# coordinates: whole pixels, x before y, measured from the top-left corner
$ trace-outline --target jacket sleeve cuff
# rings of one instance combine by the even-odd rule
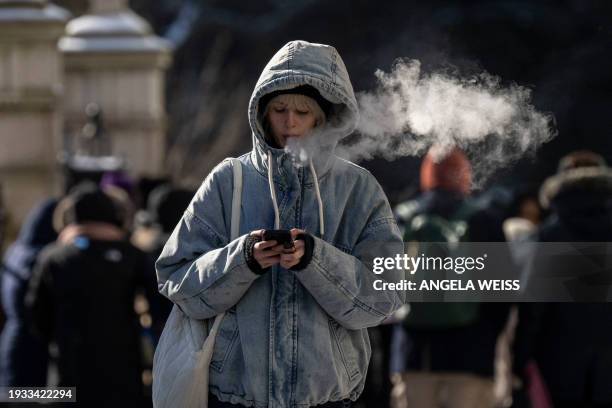
[[[262,239],[258,236],[248,235],[245,240],[244,245],[244,255],[247,265],[252,272],[258,275],[261,275],[267,272],[271,268],[262,268],[254,257],[254,245]]]
[[[303,240],[305,245],[304,254],[300,260],[300,262],[291,268],[291,270],[300,271],[306,268],[310,263],[312,259],[314,248],[315,243],[314,239],[310,234],[306,233],[301,233],[296,236],[296,240]]]

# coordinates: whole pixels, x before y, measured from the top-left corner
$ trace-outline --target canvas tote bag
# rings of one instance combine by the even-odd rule
[[[174,305],[165,325],[154,355],[152,392],[153,406],[157,408],[208,408],[208,389],[209,369],[218,330],[225,313],[215,316],[210,333],[206,337],[206,323],[210,324],[211,320],[204,321],[190,318]],[[239,234],[240,213],[242,186],[242,170],[240,160],[231,158],[234,182],[232,202],[231,229],[231,240],[235,239]]]

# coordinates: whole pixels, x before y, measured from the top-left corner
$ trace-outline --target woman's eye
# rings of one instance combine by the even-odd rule
[[[285,108],[279,107],[275,108],[274,107],[274,111],[277,113],[281,113],[285,112]]]
[[[297,113],[300,115],[305,115],[310,113],[310,111],[306,110],[305,111],[301,110],[297,110]]]

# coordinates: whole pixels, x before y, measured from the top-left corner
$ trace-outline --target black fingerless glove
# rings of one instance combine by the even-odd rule
[[[246,261],[247,265],[252,272],[256,274],[261,275],[267,272],[270,268],[262,268],[254,257],[254,246],[256,243],[261,241],[261,237],[252,235],[248,235],[245,240],[243,252],[244,252],[244,257]]]
[[[314,247],[314,238],[310,234],[306,233],[301,233],[296,236],[296,240],[303,240],[305,245],[304,250],[304,254],[300,260],[301,261],[290,269],[296,271],[300,271],[306,268],[309,264],[312,258]]]

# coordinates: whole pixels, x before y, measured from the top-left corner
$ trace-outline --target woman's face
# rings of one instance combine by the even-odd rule
[[[317,120],[314,112],[306,106],[287,105],[284,101],[272,100],[268,112],[267,117],[270,127],[270,133],[279,147],[285,147],[288,138],[293,137],[299,138],[308,134],[316,125]]]

